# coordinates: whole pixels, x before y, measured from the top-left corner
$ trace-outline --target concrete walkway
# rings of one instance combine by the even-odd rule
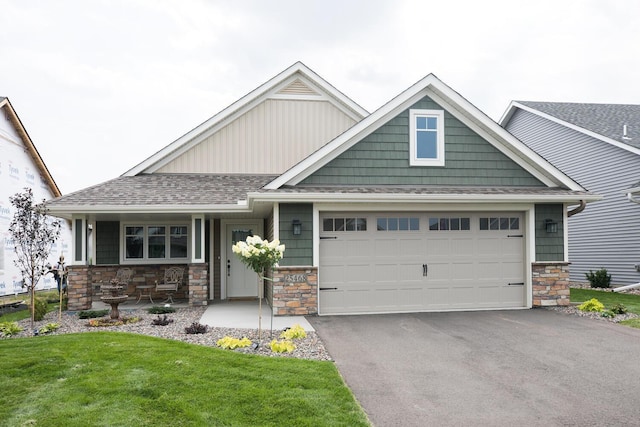
[[[219,301],[211,302],[201,319],[200,323],[212,326],[233,328],[258,329],[259,311],[258,300],[248,301],[224,301]],[[298,324],[303,327],[306,331],[313,331],[315,330],[304,316],[273,316],[273,330],[280,330]],[[271,309],[263,300],[262,307],[262,330],[271,329],[272,313]]]
[[[247,329],[258,329],[259,307],[257,300],[245,301],[218,301],[210,301],[205,312],[201,318],[199,323],[214,327],[238,328]],[[274,316],[273,321],[273,330],[280,330],[298,324],[308,331],[315,330],[304,316]],[[119,306],[119,311],[124,312],[130,310],[147,309],[153,306],[161,306],[165,304],[157,302],[153,304],[148,301],[142,301],[137,305],[134,300],[129,300]],[[262,330],[271,329],[271,307],[263,300],[262,307]],[[111,308],[108,304],[95,300],[92,304],[92,309],[97,310]],[[178,308],[190,307],[186,301],[177,300],[171,307]]]

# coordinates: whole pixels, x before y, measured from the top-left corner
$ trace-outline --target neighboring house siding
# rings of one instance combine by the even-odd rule
[[[301,184],[391,185],[463,185],[486,186],[542,186],[543,184],[498,150],[450,114],[445,111],[445,167],[409,166],[409,108],[372,133],[304,180]],[[427,97],[413,105],[410,109],[430,109],[443,110],[440,106]]]
[[[10,294],[26,292],[26,288],[22,287],[22,274],[19,268],[13,263],[19,258],[15,252],[9,231],[9,227],[15,213],[15,208],[9,199],[19,193],[23,194],[26,188],[30,188],[33,193],[33,201],[38,204],[44,199],[49,200],[56,196],[54,188],[50,186],[47,176],[39,167],[24,138],[27,138],[17,129],[13,119],[13,111],[8,103],[0,108],[0,296]],[[64,255],[69,265],[73,257],[71,252],[72,240],[70,221],[60,220],[61,226],[60,238],[53,243],[46,262],[51,265],[55,265],[60,255]],[[38,290],[58,287],[52,274],[45,274],[36,286]],[[0,103],[5,99],[0,96]]]
[[[271,99],[262,103],[238,118],[159,169],[159,173],[230,173],[277,174],[282,173],[354,124],[353,120],[327,101],[291,100],[275,100]]]
[[[564,261],[564,245],[563,204],[537,204],[535,207],[535,231],[536,261],[540,262],[547,261]],[[550,219],[557,223],[558,233],[546,233],[546,220]]]
[[[626,199],[625,190],[638,179],[640,168],[640,156],[578,132],[525,111],[517,110],[505,128],[542,156],[590,191],[603,196],[603,200],[588,204],[583,212],[569,218],[569,242],[568,257],[571,264],[571,281],[585,281],[585,272],[605,267],[612,276],[613,284],[629,284],[640,282],[640,274],[632,267],[640,261],[640,205],[631,203]]]
[[[119,238],[120,224],[118,221],[98,221],[96,224],[96,258],[95,263],[98,265],[119,264],[119,248],[120,242]]]
[[[282,266],[309,266],[313,265],[313,208],[312,204],[289,204],[281,203],[279,206],[280,219],[279,220],[279,230],[281,243],[285,244],[285,251],[284,256],[279,264]],[[301,235],[295,237],[292,233],[292,219],[299,219],[302,223]]]

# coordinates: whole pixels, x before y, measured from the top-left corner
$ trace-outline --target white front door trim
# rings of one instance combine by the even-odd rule
[[[231,247],[231,243],[228,238],[227,234],[227,229],[229,225],[238,225],[249,226],[256,232],[254,233],[263,237],[263,219],[240,219],[236,220],[226,219],[228,220],[222,219],[220,229],[221,249],[220,247],[221,257],[220,263],[221,293],[221,299],[227,299],[227,288],[228,284],[227,275],[227,260],[237,255],[232,253]]]

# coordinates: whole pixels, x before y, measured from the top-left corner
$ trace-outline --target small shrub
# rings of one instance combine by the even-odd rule
[[[593,312],[603,312],[604,310],[604,305],[595,298],[593,298],[589,300],[584,302],[578,306],[578,309],[582,311]]]
[[[616,303],[610,307],[610,311],[614,313],[615,314],[624,314],[628,312],[628,311],[627,307],[623,304],[619,303]]]
[[[305,338],[307,335],[305,329],[298,324],[294,324],[291,328],[287,328],[280,334],[280,338],[283,338],[289,340]]]
[[[46,299],[41,298],[37,296],[34,300],[34,304],[35,308],[34,313],[34,321],[39,321],[43,320],[45,315],[46,315],[48,306]]]
[[[585,273],[585,275],[590,284],[591,288],[609,288],[611,283],[611,275],[609,275],[606,269],[602,268],[594,273],[590,269],[589,273]]]
[[[39,329],[39,333],[42,334],[46,334],[54,331],[60,328],[61,325],[57,323],[49,323],[44,326],[40,328]]]
[[[291,340],[283,340],[279,341],[274,339],[269,344],[272,351],[278,353],[286,352],[290,353],[294,351],[296,347]]]
[[[202,334],[206,333],[208,329],[208,325],[203,325],[197,322],[193,322],[190,326],[185,328],[185,333],[188,334]]]
[[[56,303],[60,300],[58,291],[57,290],[53,290],[51,291],[41,292],[37,293],[38,298],[44,299],[47,303]]]
[[[224,349],[231,349],[249,347],[252,343],[252,341],[245,337],[241,339],[234,338],[229,336],[225,336],[217,341],[216,344],[220,347]]]
[[[23,329],[19,326],[17,322],[0,322],[0,335],[7,337],[9,337],[18,333],[22,331]]]
[[[174,320],[167,317],[166,313],[162,318],[159,314],[156,319],[152,320],[152,325],[157,326],[166,326],[174,322]]]
[[[601,315],[605,318],[614,318],[616,315],[613,311],[609,310],[604,310]]]
[[[176,312],[176,309],[172,307],[154,306],[148,309],[147,308],[148,313],[153,314],[163,314],[172,313]]]
[[[95,318],[102,317],[108,314],[109,310],[107,309],[103,309],[105,310],[92,310],[80,311],[77,316],[81,319],[90,319]]]

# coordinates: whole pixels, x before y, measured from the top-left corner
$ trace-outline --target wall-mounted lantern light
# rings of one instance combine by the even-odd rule
[[[551,219],[546,219],[545,222],[546,232],[549,233],[557,233],[558,231],[558,223]]]
[[[293,219],[292,222],[292,231],[293,235],[300,235],[301,233],[302,222],[298,219]]]

